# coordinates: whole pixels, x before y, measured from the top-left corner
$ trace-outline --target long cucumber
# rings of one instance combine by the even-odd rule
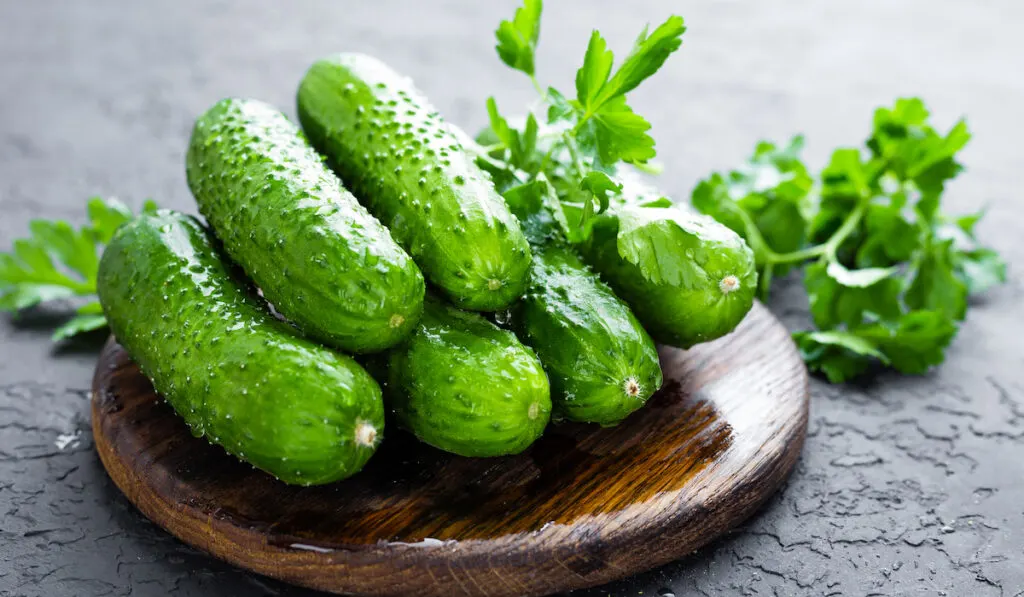
[[[289,483],[308,485],[333,482],[358,472],[381,442],[384,410],[379,386],[357,362],[301,337],[291,326],[274,318],[219,252],[211,235],[193,217],[163,211],[140,217],[122,227],[105,250],[99,267],[98,290],[104,312],[113,332],[157,390],[185,420],[194,435],[205,436],[237,457]]]
[[[195,124],[187,157],[187,179],[202,212],[222,241],[226,251],[260,287],[270,303],[307,333],[326,344],[357,353],[380,351],[397,343],[410,334],[420,316],[425,288],[422,275],[407,253],[395,243],[387,229],[369,214],[342,185],[284,114],[261,101],[225,98],[201,116]]]
[[[531,252],[518,224],[488,179],[451,129],[407,77],[403,77],[375,58],[359,54],[340,54],[317,61],[302,78],[297,97],[299,119],[312,144],[327,157],[329,163],[371,212],[389,227],[396,240],[410,253],[429,281],[458,306],[472,310],[491,311],[503,309],[525,292]]]

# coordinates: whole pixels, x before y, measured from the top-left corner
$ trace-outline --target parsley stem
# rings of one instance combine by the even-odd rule
[[[867,209],[870,197],[866,199],[861,199],[856,208],[848,215],[846,219],[840,227],[824,245],[825,249],[825,254],[830,260],[835,260],[837,251],[842,243],[855,231]]]
[[[664,165],[660,162],[639,162],[633,163],[633,167],[644,173],[654,175],[660,175],[664,169]]]
[[[574,137],[581,131],[583,126],[594,114],[593,112],[587,111],[577,122],[571,130],[569,134]]]
[[[543,173],[547,171],[546,169],[555,151],[558,147],[558,143],[553,143],[551,147],[545,154],[542,160],[538,169],[538,173]]]
[[[542,101],[547,101],[547,91],[543,88],[534,74],[531,74],[530,77],[531,82],[537,92],[541,97]]]
[[[574,140],[569,136],[574,133],[566,133],[563,137],[566,147],[572,158],[575,169],[576,168],[578,176],[582,179],[586,169],[580,156],[577,148],[576,148]]]
[[[770,291],[774,270],[774,265],[770,263],[765,266],[765,267],[760,276],[758,282],[758,294],[762,302],[767,302]]]
[[[768,265],[780,262],[780,257],[784,257],[772,250],[762,235],[757,225],[746,211],[730,204],[733,213],[742,221],[744,228],[746,240],[755,254],[757,256]]]
[[[855,231],[867,209],[868,200],[860,200],[856,208],[848,215],[840,227],[826,242],[796,251],[785,253],[777,253],[769,247],[754,223],[743,210],[736,211],[744,221],[747,234],[748,241],[757,254],[761,255],[767,266],[800,262],[823,256],[835,261],[837,251],[843,242]]]
[[[826,244],[819,244],[796,251],[785,253],[777,253],[771,252],[767,260],[770,264],[785,264],[804,261],[810,259],[826,254]]]

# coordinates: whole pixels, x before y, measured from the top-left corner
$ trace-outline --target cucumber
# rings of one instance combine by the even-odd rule
[[[299,326],[308,335],[334,347],[358,353],[380,351],[401,341],[411,332],[421,312],[425,286],[420,270],[379,221],[375,220],[342,185],[303,138],[297,126],[271,106],[257,100],[226,99],[219,102],[195,122],[187,157],[187,178],[201,211],[223,243],[227,254],[245,270],[277,310]]]
[[[376,217],[389,227],[395,238],[412,256],[427,278],[461,308],[492,312],[506,307],[525,291],[530,260],[529,247],[519,227],[486,174],[475,163],[454,132],[409,80],[372,57],[356,54],[340,54],[317,61],[302,79],[297,96],[299,120],[314,147],[328,157],[328,162]]]
[[[237,457],[288,483],[307,485],[329,483],[357,473],[374,452],[382,437],[384,410],[379,384],[353,360],[301,337],[293,327],[273,317],[219,253],[209,232],[191,217],[162,210],[152,215],[144,215],[120,228],[103,254],[98,273],[98,293],[107,319],[117,339],[197,436],[204,436]]]
[[[556,418],[613,426],[641,406],[663,384],[656,346],[628,307],[582,263],[574,251],[557,243],[533,248],[532,284],[525,297],[511,309],[511,322],[521,340],[536,351],[549,377]]]
[[[385,402],[400,424],[424,442],[441,449],[463,456],[486,457],[520,453],[540,436],[550,418],[551,406],[548,380],[536,355],[520,343],[511,332],[499,328],[479,315],[458,310],[428,296],[420,323],[410,339],[387,353],[384,386]]]
[[[735,329],[752,307],[756,291],[757,277],[753,253],[740,236],[716,221],[672,202],[645,183],[633,168],[627,166],[616,171],[612,177],[623,187],[612,198],[612,208],[587,226],[588,233],[573,241],[584,259],[629,306],[651,336],[658,342],[685,348],[723,336]],[[552,166],[545,173],[560,199],[578,205],[580,182],[575,176],[566,176],[566,169],[557,165],[569,159],[560,148],[550,159]],[[489,145],[498,141],[496,133],[488,128],[480,132],[477,139],[480,144]],[[539,161],[552,149],[550,142],[541,140],[534,150]],[[525,118],[510,121],[514,127],[520,127]],[[622,249],[630,254],[631,259],[623,258]]]
[[[585,260],[612,288],[618,296],[625,300],[650,334],[657,342],[685,348],[720,337],[732,331],[752,307],[757,281],[753,252],[737,234],[709,217],[678,207],[643,207],[628,204],[615,207],[595,219],[592,236],[578,246]],[[632,230],[646,235],[648,264],[656,258],[657,268],[663,262],[674,268],[687,270],[683,280],[672,283],[664,279],[653,280],[639,265],[628,260],[619,253],[620,231],[626,221]]]
[[[613,426],[642,405],[663,383],[656,345],[627,305],[582,262],[574,250],[567,245],[542,197],[548,188],[546,183],[532,183],[508,191],[505,196],[513,212],[522,222],[532,248],[531,282],[527,294],[510,310],[510,323],[521,341],[536,351],[550,380],[555,418]]]

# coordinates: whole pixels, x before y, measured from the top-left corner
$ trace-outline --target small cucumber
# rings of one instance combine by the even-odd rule
[[[274,318],[218,252],[213,237],[193,218],[164,210],[152,215],[143,215],[121,228],[103,253],[98,276],[98,292],[107,319],[116,337],[196,436],[204,436],[236,456],[288,483],[307,485],[329,483],[358,472],[380,443],[385,418],[380,386],[354,360],[300,337],[293,327]]]
[[[512,333],[499,328],[479,315],[461,311],[428,297],[418,328],[407,342],[389,351],[384,384],[385,401],[401,425],[428,444],[459,455],[477,457],[497,456],[520,453],[541,435],[550,417],[551,405],[548,380],[536,355],[518,341]]]
[[[358,353],[380,351],[395,344],[410,334],[421,312],[425,288],[422,273],[381,223],[374,219],[340,183],[285,115],[261,101],[225,98],[196,120],[187,157],[187,179],[202,213],[223,242],[226,253],[246,271],[276,308],[309,335],[334,347]]]
[[[556,418],[613,426],[641,406],[663,384],[656,346],[630,309],[582,263],[573,250],[556,244],[533,248],[532,283],[525,297],[512,308],[512,324],[521,340],[536,351],[550,379]]]
[[[582,262],[574,250],[567,245],[545,200],[549,196],[547,183],[536,182],[509,190],[505,195],[509,206],[522,223],[532,248],[531,282],[526,295],[510,310],[510,322],[522,342],[536,351],[550,379],[555,418],[613,426],[641,406],[663,383],[656,345],[627,305]]]
[[[634,204],[615,207],[595,220],[592,237],[578,246],[584,258],[631,308],[653,338],[661,343],[685,348],[720,337],[732,331],[752,307],[757,283],[753,252],[736,233],[708,217],[679,207],[641,207]],[[663,262],[682,279],[674,282],[662,279],[655,281],[637,264],[625,259],[620,252],[623,223],[629,226],[627,236],[633,233],[644,235],[646,267],[660,268]]]
[[[430,282],[441,289],[460,308],[493,312],[506,307],[524,293],[530,260],[529,247],[517,223],[487,177],[448,125],[409,80],[372,57],[356,54],[341,54],[317,61],[302,80],[297,97],[299,119],[313,146],[326,155],[333,168],[412,256]]]

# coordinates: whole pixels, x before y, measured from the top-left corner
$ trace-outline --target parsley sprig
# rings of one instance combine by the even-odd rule
[[[30,237],[14,241],[12,249],[9,253],[0,253],[0,311],[17,312],[47,302],[85,297],[92,298],[74,310],[76,314],[53,333],[54,342],[81,333],[105,327],[106,321],[99,302],[95,299],[100,248],[109,242],[117,228],[133,218],[132,212],[122,203],[114,199],[104,200],[95,196],[87,202],[88,224],[77,229],[65,221],[33,220],[29,224]],[[156,207],[152,201],[146,201],[143,212],[155,211]]]
[[[697,186],[692,195],[693,206],[738,231],[754,250],[760,270],[760,297],[767,299],[773,277],[801,266],[815,329],[793,334],[808,365],[836,383],[861,375],[874,361],[906,373],[921,373],[943,361],[945,351],[966,314],[968,294],[980,292],[1006,279],[1006,265],[993,250],[980,244],[973,230],[983,213],[954,217],[940,211],[945,184],[964,169],[955,157],[971,137],[963,120],[941,135],[929,122],[929,113],[921,100],[908,97],[875,112],[872,131],[862,148],[835,149],[827,166],[814,178],[799,157],[803,141],[799,136],[783,147],[762,141],[747,164],[731,173],[711,175]]]
[[[871,134],[862,148],[837,148],[825,169],[813,173],[800,158],[804,138],[796,136],[787,145],[760,142],[746,165],[727,173],[713,174],[699,184],[691,195],[694,207],[741,234],[756,254],[761,298],[767,300],[774,278],[801,269],[816,329],[793,334],[807,364],[835,383],[852,379],[876,363],[907,373],[920,373],[941,362],[967,310],[967,297],[1006,280],[1006,265],[994,250],[980,243],[973,229],[984,213],[955,217],[940,211],[945,184],[963,169],[955,157],[971,137],[963,120],[942,135],[932,127],[926,107],[920,99],[902,99],[875,112]],[[593,217],[630,199],[623,189],[622,164],[650,171],[656,153],[649,123],[629,106],[627,94],[658,70],[680,45],[685,28],[682,17],[672,16],[650,33],[646,27],[618,67],[604,37],[594,30],[575,79],[574,95],[543,85],[536,79],[535,66],[542,8],[540,0],[525,0],[512,21],[503,21],[497,31],[499,57],[508,65],[527,74],[541,98],[518,127],[502,116],[493,97],[486,103],[491,127],[478,139],[484,146],[480,162],[501,190],[545,180],[559,196],[564,233],[573,243],[585,240]],[[657,225],[624,227],[644,240]],[[642,206],[663,207],[668,200],[653,197]],[[647,256],[633,251],[628,257],[639,263]]]
[[[646,26],[618,65],[604,37],[596,30],[591,34],[581,66],[576,73],[574,93],[567,94],[552,86],[544,87],[535,74],[536,52],[540,30],[542,0],[525,0],[511,21],[502,21],[496,32],[498,55],[507,65],[526,74],[539,94],[539,109],[530,111],[521,127],[512,126],[500,112],[493,96],[486,101],[491,128],[484,139],[481,165],[490,172],[499,188],[507,188],[544,178],[555,185],[571,223],[568,233],[578,241],[592,217],[608,209],[611,199],[621,191],[621,185],[611,177],[619,164],[630,164],[645,169],[652,169],[650,162],[656,155],[654,139],[649,134],[651,124],[628,105],[627,94],[660,69],[670,55],[681,47],[685,25],[682,17],[672,16],[652,31]]]

